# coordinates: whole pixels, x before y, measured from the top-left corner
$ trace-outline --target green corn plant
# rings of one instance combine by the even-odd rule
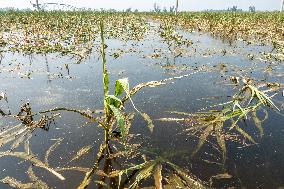
[[[118,79],[115,83],[115,95],[109,95],[109,81],[108,72],[106,64],[106,55],[105,50],[106,46],[104,36],[104,27],[103,20],[100,21],[101,41],[101,52],[102,56],[103,72],[103,76],[104,96],[104,100],[105,122],[105,141],[108,141],[112,131],[112,124],[113,126],[112,120],[113,116],[115,118],[120,130],[121,136],[122,134],[122,139],[125,140],[126,135],[125,120],[120,108],[124,107],[122,101],[118,97],[125,91],[128,96],[130,97],[129,94],[129,83],[127,78],[122,79]],[[133,101],[129,98],[131,102]]]
[[[104,35],[104,26],[103,19],[100,19],[101,50],[103,70],[103,76],[104,98],[104,109],[105,113],[104,118],[104,122],[99,124],[104,127],[105,135],[105,140],[103,144],[102,143],[98,153],[96,161],[91,171],[87,172],[84,179],[81,183],[78,189],[82,189],[87,188],[91,181],[92,176],[95,172],[99,165],[100,162],[104,157],[106,153],[107,158],[110,154],[109,144],[113,130],[114,120],[115,120],[119,128],[121,137],[125,143],[128,131],[128,127],[127,129],[125,123],[126,122],[124,114],[121,110],[123,107],[125,101],[122,101],[119,97],[125,92],[127,97],[131,102],[135,110],[141,114],[144,117],[148,119],[148,123],[152,123],[146,113],[141,113],[135,106],[131,98],[129,87],[129,82],[127,78],[121,79],[116,80],[115,84],[115,88],[114,95],[109,95],[109,80],[107,66],[106,55],[105,51],[106,47]]]

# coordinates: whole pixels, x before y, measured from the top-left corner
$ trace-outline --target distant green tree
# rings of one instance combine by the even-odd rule
[[[232,12],[236,12],[237,10],[237,6],[233,6],[231,9]]]
[[[154,4],[154,11],[157,12],[161,12],[161,8],[155,3]]]
[[[250,6],[249,8],[249,12],[255,12],[256,10],[255,6]]]
[[[227,9],[227,11],[236,12],[242,12],[242,9],[238,9],[238,7],[237,6],[233,6],[233,7]]]
[[[163,12],[166,12],[164,13],[168,12],[166,7],[164,7],[163,10]]]
[[[132,12],[132,8],[128,8],[127,7],[126,12]]]
[[[170,7],[170,12],[174,12],[175,8],[175,6],[171,6],[173,7]]]
[[[16,11],[18,10],[13,7],[7,7],[5,8],[0,8],[0,12],[5,12],[12,11]]]

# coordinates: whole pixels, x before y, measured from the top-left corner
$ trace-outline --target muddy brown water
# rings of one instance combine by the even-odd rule
[[[263,81],[284,83],[283,73],[284,69],[283,63],[261,60],[261,52],[268,52],[272,49],[268,46],[248,45],[240,41],[230,44],[213,38],[207,34],[180,32],[187,38],[193,41],[193,45],[188,47],[182,47],[187,53],[175,58],[169,51],[168,45],[153,31],[142,41],[131,41],[107,40],[108,52],[114,52],[118,49],[132,50],[132,52],[123,53],[119,58],[107,57],[107,66],[109,71],[111,90],[116,79],[128,77],[132,87],[139,83],[191,73],[202,68],[202,71],[169,84],[154,88],[145,88],[132,98],[138,109],[148,113],[154,121],[155,128],[153,133],[149,132],[144,121],[137,115],[132,124],[131,133],[140,134],[138,141],[142,143],[142,147],[153,150],[157,154],[166,152],[177,153],[171,160],[178,165],[189,170],[202,180],[207,181],[214,175],[222,173],[222,169],[215,165],[208,164],[202,160],[210,158],[214,155],[218,155],[209,144],[205,145],[194,158],[190,157],[193,149],[197,142],[196,138],[188,136],[183,131],[190,126],[173,122],[161,122],[156,119],[167,117],[175,117],[169,112],[176,111],[193,113],[208,106],[228,101],[230,97],[236,90],[229,80],[229,76],[241,75],[251,77],[260,82]],[[8,103],[1,99],[1,109],[15,114],[19,112],[20,106],[29,101],[33,112],[59,107],[82,109],[102,109],[103,105],[102,97],[103,93],[101,61],[98,54],[95,50],[87,59],[78,64],[75,60],[70,57],[57,54],[37,55],[39,54],[25,55],[18,53],[3,53],[0,68],[0,91],[7,93]],[[226,188],[230,186],[238,188],[280,188],[284,186],[284,137],[283,116],[269,110],[269,119],[264,122],[264,136],[257,145],[241,148],[238,144],[227,142],[228,156],[226,166],[227,172],[234,177],[227,181],[219,181],[215,183],[217,188]],[[92,123],[85,124],[87,120],[76,114],[69,112],[61,112],[61,117],[56,119],[50,126],[49,130],[36,129],[30,142],[31,151],[42,160],[48,148],[59,138],[63,139],[60,145],[49,158],[51,167],[77,166],[84,167],[92,167],[100,143],[103,139],[103,131]],[[9,176],[25,183],[30,182],[26,172],[31,163],[17,158],[7,156],[0,158],[0,179]],[[83,179],[84,174],[74,171],[67,171],[61,172],[67,180],[62,181],[42,168],[33,167],[37,176],[53,188],[76,188]],[[87,145],[94,145],[90,152],[74,162],[69,162],[79,149]],[[1,130],[19,123],[10,118],[0,118]],[[277,106],[281,107],[284,98],[279,94],[275,98]],[[249,126],[249,121],[246,126],[252,135],[257,134],[257,130]],[[148,57],[155,52],[159,52],[160,58],[152,58]],[[126,108],[129,112],[134,111],[130,104],[126,104]],[[252,61],[246,56],[253,53],[255,57]],[[0,188],[11,188],[6,185],[0,184]],[[16,151],[24,150],[21,145]],[[0,151],[8,150],[3,146]]]

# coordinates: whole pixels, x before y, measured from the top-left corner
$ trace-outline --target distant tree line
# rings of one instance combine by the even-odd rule
[[[150,11],[153,12],[158,12],[156,13],[164,12],[168,12],[172,13],[176,11],[176,7],[174,6],[170,6],[169,8],[165,7],[161,8],[157,3],[154,3],[153,8],[154,9]],[[210,9],[212,10],[207,10],[205,11],[212,12],[242,12],[244,11],[236,6],[232,6],[227,9],[223,10],[216,10]],[[81,8],[76,8],[77,11],[95,11],[114,12],[122,12],[115,9],[106,9],[100,8],[102,9]],[[1,13],[2,12],[9,11],[18,11],[20,10],[12,7],[8,7],[6,8],[0,8]],[[138,9],[127,8],[127,9],[121,11],[124,12],[139,12]],[[43,5],[38,4],[38,0],[36,0],[36,4],[31,4],[36,8],[42,9],[41,8],[45,9]],[[249,6],[249,12],[256,12],[256,10],[255,6]],[[19,11],[31,11],[33,10],[28,8],[26,9],[22,9]],[[58,4],[61,5],[65,5],[63,4]]]
[[[236,12],[242,12],[243,10],[242,9],[238,9],[238,7],[237,6],[233,6],[233,7],[227,9],[227,11]],[[249,12],[256,12],[256,10],[255,6],[249,6]]]
[[[242,12],[243,10],[238,8],[237,6],[232,6],[234,7],[229,7],[227,10],[227,11],[232,12]]]
[[[163,7],[163,9],[159,8],[161,7],[155,3],[154,4],[154,10],[153,11],[158,13],[161,12],[174,12],[175,10],[175,6],[168,7],[170,8],[168,10],[167,7]]]
[[[33,10],[29,8],[23,9],[19,9],[12,7],[6,7],[4,8],[0,8],[0,12],[5,12],[14,11],[18,11],[29,12]]]
[[[215,10],[213,9],[207,10],[205,11],[212,12],[244,12],[244,10],[237,7],[238,6],[232,6],[234,7],[230,7],[226,9],[220,10]],[[255,6],[249,6],[249,7],[248,11],[251,12],[256,12],[256,10]]]

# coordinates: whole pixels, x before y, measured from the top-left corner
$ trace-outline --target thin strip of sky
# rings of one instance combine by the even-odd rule
[[[153,9],[154,2],[162,8],[166,7],[168,8],[175,5],[175,0],[91,0],[93,1],[87,0],[39,0],[39,2],[46,3],[48,2],[53,3],[63,3],[72,5],[79,8],[83,7],[97,9],[103,8],[105,9],[109,9],[124,10],[128,8],[137,9],[141,11],[145,11]],[[236,6],[244,10],[248,10],[248,6],[255,6],[257,10],[268,11],[279,10],[280,8],[281,0],[228,0],[224,0],[220,1],[216,0],[180,0],[180,9],[190,11],[198,11],[210,9],[220,10],[221,9],[226,9],[229,7]],[[11,7],[22,9],[27,8],[32,8],[29,0],[0,0],[0,8]],[[35,2],[35,0],[30,1]]]

